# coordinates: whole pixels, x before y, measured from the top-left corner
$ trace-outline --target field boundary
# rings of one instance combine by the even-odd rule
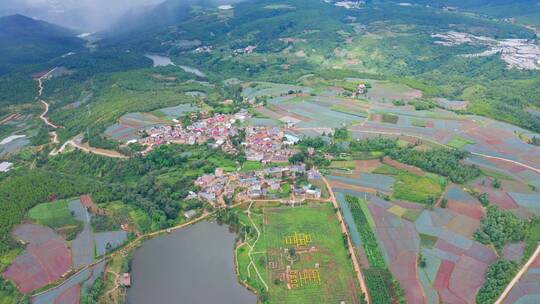
[[[521,279],[523,275],[525,275],[530,267],[530,266],[536,259],[539,256],[540,252],[540,244],[539,244],[536,249],[527,262],[520,270],[508,285],[500,296],[494,304],[502,304],[503,302],[515,286]]]

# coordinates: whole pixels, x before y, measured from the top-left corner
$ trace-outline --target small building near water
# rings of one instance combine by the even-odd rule
[[[196,216],[197,215],[197,211],[195,210],[189,210],[184,213],[184,216],[188,219],[190,219]]]
[[[131,287],[131,277],[130,273],[123,273],[119,276],[118,280],[118,284],[124,287]]]

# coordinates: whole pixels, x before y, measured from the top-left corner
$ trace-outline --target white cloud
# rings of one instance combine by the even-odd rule
[[[111,24],[120,17],[132,9],[147,5],[154,5],[164,0],[0,0],[0,12],[11,13],[19,13],[67,26],[77,28],[84,30],[100,30]]]

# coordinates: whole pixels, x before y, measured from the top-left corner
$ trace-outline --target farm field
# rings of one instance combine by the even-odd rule
[[[355,279],[351,261],[347,256],[347,251],[343,242],[337,218],[332,207],[329,203],[314,203],[293,208],[281,207],[273,207],[256,209],[252,216],[255,220],[261,234],[254,247],[252,255],[263,279],[269,287],[268,294],[268,303],[338,303],[342,301],[349,303],[358,303],[357,296],[358,284]],[[254,276],[254,267],[250,265],[246,247],[237,250],[240,278]]]
[[[371,215],[369,207],[367,202],[360,198],[349,195],[346,195],[345,200],[352,216],[352,221],[356,230],[359,234],[361,239],[363,252],[367,259],[367,264],[363,264],[362,266],[372,303],[377,304],[400,302],[403,296],[401,288],[388,268],[387,261],[382,249],[379,244],[380,240],[377,239],[376,230],[376,225]],[[394,274],[400,276],[404,275],[404,272]],[[406,261],[406,256],[402,256],[402,261]],[[409,239],[408,242],[414,242],[414,239]]]
[[[28,243],[25,252],[17,257],[12,265],[6,269],[2,276],[15,282],[21,292],[27,293],[43,287],[61,278],[63,274],[71,270],[71,254],[67,242],[50,228],[38,225],[30,224],[25,224],[19,227],[13,232],[16,238]]]
[[[460,136],[455,136],[451,141],[447,143],[448,145],[457,149],[461,149],[465,147],[467,145],[471,145],[475,144],[475,142],[471,140],[466,139]]]
[[[313,89],[308,87],[298,86],[285,84],[265,82],[252,82],[248,87],[243,88],[242,95],[248,99],[266,96],[279,96],[286,95],[290,93],[310,93]]]
[[[115,140],[125,142],[134,139],[138,138],[141,136],[137,133],[147,127],[165,123],[166,121],[159,117],[153,114],[149,113],[140,113],[129,113],[124,115],[120,117],[118,123],[114,124],[110,126],[105,130],[105,134]],[[165,111],[169,113],[174,112],[179,112],[178,109],[171,110],[171,108],[167,108]],[[169,114],[163,113],[165,119]]]
[[[188,104],[180,104],[180,105],[172,107],[168,107],[156,110],[152,112],[152,113],[158,117],[163,118],[169,120],[177,119],[185,115],[186,113],[193,112],[197,111],[199,108],[195,106]]]
[[[33,220],[42,225],[65,232],[71,230],[71,234],[75,234],[82,229],[82,222],[74,218],[69,207],[71,200],[69,199],[40,204],[33,208],[29,212],[29,217]]]
[[[424,203],[430,199],[437,200],[443,192],[446,185],[446,180],[442,177],[431,174],[427,174],[424,176],[420,176],[404,171],[399,171],[396,182],[394,186],[394,197],[397,199],[407,200],[413,202]]]
[[[411,100],[423,97],[422,96],[422,92],[411,88],[406,85],[401,84],[388,81],[384,81],[371,79],[348,79],[351,80],[360,81],[369,83],[372,86],[368,90],[365,96],[369,101],[382,102],[390,102],[394,100]]]
[[[462,185],[450,185],[444,196],[449,200],[446,208],[429,208],[423,204],[414,203],[409,200],[383,200],[372,193],[358,192],[352,188],[343,188],[340,183],[332,185],[335,191],[349,229],[353,231],[351,235],[359,256],[374,303],[389,303],[392,277],[398,282],[408,303],[474,303],[478,291],[485,283],[484,273],[497,259],[497,254],[494,249],[475,240],[474,234],[480,227],[480,221],[485,214],[479,201],[464,190]],[[519,262],[524,253],[525,243],[510,243],[504,251],[505,257]],[[403,173],[412,174],[383,164],[373,172]],[[526,243],[537,243],[534,238]],[[410,186],[412,192],[419,187]],[[474,180],[471,184],[480,183]],[[352,201],[349,196],[356,197]],[[422,264],[418,263],[421,256]],[[384,272],[386,268],[391,272]]]

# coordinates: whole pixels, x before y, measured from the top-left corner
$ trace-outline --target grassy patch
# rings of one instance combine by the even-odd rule
[[[72,213],[69,207],[70,200],[60,200],[53,202],[40,204],[30,210],[28,214],[31,219],[37,222],[42,225],[48,226],[56,229],[68,226],[76,226],[80,225],[80,222],[74,218]]]
[[[428,174],[425,176],[420,176],[404,171],[400,171],[394,186],[394,197],[397,199],[401,199],[421,203],[425,203],[430,198],[438,199],[445,188],[445,183],[444,179]]]
[[[372,173],[386,175],[398,175],[400,171],[396,168],[388,165],[386,164],[382,164],[382,165],[375,169]]]
[[[397,115],[388,113],[384,113],[383,115],[382,113],[382,122],[386,123],[395,124],[398,122],[399,118]]]
[[[366,117],[368,113],[367,112],[367,111],[361,108],[355,107],[349,107],[344,105],[338,104],[334,104],[329,108],[333,111],[347,114],[360,117]]]
[[[402,217],[402,218],[412,222],[415,222],[421,214],[422,210],[411,209],[407,209],[407,210],[405,213]]]
[[[335,169],[354,170],[356,167],[356,162],[353,160],[349,160],[351,161],[332,161],[329,167],[329,168],[334,169]]]
[[[294,208],[271,208],[265,207],[254,209],[251,218],[261,233],[257,239],[256,234],[248,238],[248,243],[254,246],[252,256],[254,263],[250,265],[250,260],[247,244],[239,248],[236,255],[239,267],[239,275],[241,280],[245,280],[256,288],[264,288],[256,272],[257,268],[269,288],[267,295],[268,299],[266,303],[338,303],[343,300],[349,303],[354,303],[353,297],[358,286],[355,282],[353,269],[343,239],[336,214],[330,204],[315,203]],[[299,285],[291,289],[287,288],[284,275],[288,267],[293,271],[319,271],[320,281],[302,281]],[[297,246],[288,242],[287,237],[294,236],[295,233],[309,235],[311,242]],[[253,224],[247,217],[245,213],[239,213],[240,222],[254,229]],[[295,261],[291,262],[289,254],[291,248],[295,248]],[[314,250],[305,250],[309,248],[314,248]]]
[[[475,144],[475,142],[471,140],[463,138],[464,137],[458,136],[454,136],[450,142],[449,141],[448,145],[457,149],[461,149],[467,145],[470,144]]]
[[[126,223],[130,223],[134,225],[137,231],[143,232],[143,233],[158,229],[159,227],[156,223],[151,220],[150,216],[140,209],[132,205],[127,205],[120,202],[114,202],[106,205],[106,209],[113,212],[113,217],[119,220],[119,222]]]
[[[241,169],[242,173],[243,172],[255,171],[263,169],[264,165],[260,162],[256,161],[245,161]]]
[[[438,239],[437,237],[424,234],[421,233],[420,236],[421,246],[423,247],[432,248],[436,243]]]
[[[533,220],[530,227],[529,227],[527,235],[525,239],[526,245],[524,255],[524,259],[528,259],[530,257],[537,247],[540,241],[540,220],[536,219],[538,220]]]
[[[427,125],[427,121],[419,119],[413,119],[412,124],[413,126],[418,127],[424,127],[424,129]]]
[[[501,180],[513,181],[515,179],[510,176],[501,172],[496,171],[483,168],[482,172],[487,176]]]

